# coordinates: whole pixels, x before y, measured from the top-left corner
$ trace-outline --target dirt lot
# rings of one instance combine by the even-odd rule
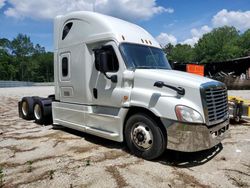
[[[34,95],[45,96],[54,92],[52,87],[35,87],[31,88],[10,88],[0,89],[0,181],[0,187],[69,187],[152,187],[250,187],[250,123],[244,123],[241,125],[231,125],[229,137],[224,140],[222,145],[207,151],[192,153],[184,153],[167,150],[162,157],[154,161],[147,161],[133,156],[129,154],[125,145],[117,143],[79,132],[64,128],[57,129],[53,129],[51,125],[47,126],[41,126],[36,124],[31,121],[26,121],[19,118],[17,111],[17,102],[23,95]],[[250,91],[245,95],[250,96]]]

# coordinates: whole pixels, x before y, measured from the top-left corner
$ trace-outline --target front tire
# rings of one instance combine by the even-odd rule
[[[165,136],[155,120],[149,116],[145,114],[135,114],[130,117],[127,121],[125,127],[125,136],[126,142],[132,154],[134,154],[139,157],[141,157],[147,160],[151,160],[156,158],[158,157],[165,151],[166,147],[166,136]]]

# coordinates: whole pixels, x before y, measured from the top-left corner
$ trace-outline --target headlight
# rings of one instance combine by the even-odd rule
[[[203,119],[200,113],[193,109],[189,107],[180,105],[177,105],[175,109],[176,115],[178,120],[184,122],[199,123],[203,123]]]

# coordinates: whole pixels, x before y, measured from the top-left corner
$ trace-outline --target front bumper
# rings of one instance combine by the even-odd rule
[[[223,140],[228,133],[229,125],[229,120],[227,120],[210,128],[203,124],[191,124],[179,122],[170,122],[169,120],[163,119],[162,120],[162,121],[167,130],[167,148],[169,149],[186,152],[192,152],[204,150],[209,149],[218,144]]]

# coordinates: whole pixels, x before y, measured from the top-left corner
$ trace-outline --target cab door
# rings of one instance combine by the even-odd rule
[[[94,104],[102,106],[121,107],[122,99],[123,98],[122,93],[121,87],[122,77],[122,73],[124,69],[124,67],[121,63],[121,59],[118,48],[117,47],[114,42],[109,42],[97,50],[94,51],[94,64],[95,64],[94,68],[96,72],[96,79],[94,83],[93,84],[92,92],[93,98],[93,102]],[[100,72],[99,61],[98,57],[100,53],[105,52],[107,54],[108,66],[108,70],[106,74],[106,75]],[[112,76],[116,76],[117,78],[117,82],[112,81],[110,78]]]

